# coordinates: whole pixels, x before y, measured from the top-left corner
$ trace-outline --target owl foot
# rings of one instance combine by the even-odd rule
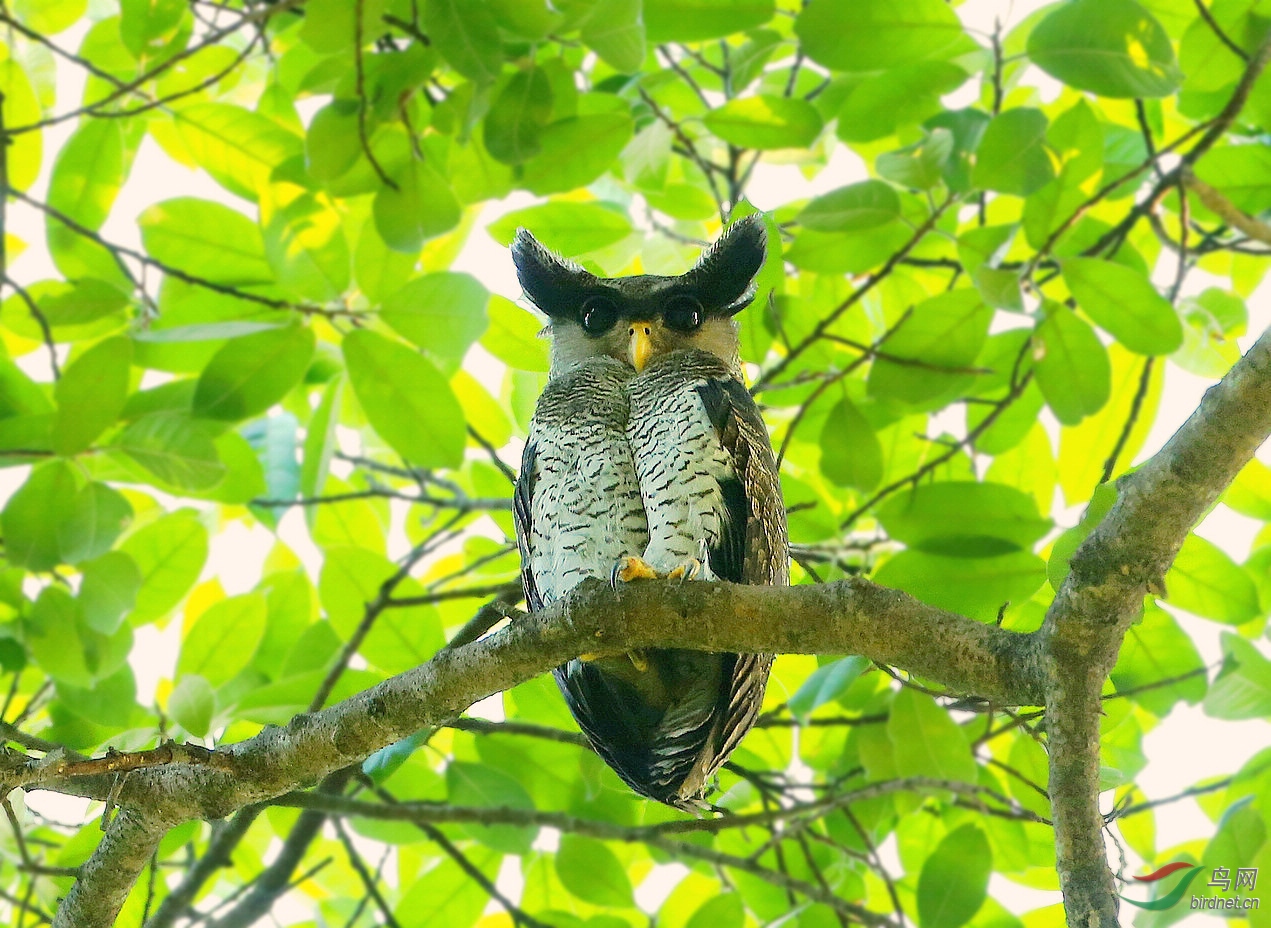
[[[681,581],[698,579],[701,575],[703,570],[703,565],[701,561],[695,558],[691,558],[679,564],[666,574],[666,578]]]
[[[616,591],[619,581],[624,583],[639,579],[657,579],[658,575],[654,569],[641,558],[632,556],[626,556],[619,559],[614,565],[611,575],[611,585]]]

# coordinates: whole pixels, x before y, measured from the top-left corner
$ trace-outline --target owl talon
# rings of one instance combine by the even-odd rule
[[[657,579],[658,575],[655,570],[642,559],[638,557],[627,556],[619,559],[615,564],[611,574],[611,585],[616,592],[619,581],[624,583],[639,579]]]
[[[701,561],[695,558],[690,558],[676,566],[666,574],[666,578],[682,582],[686,580],[690,581],[697,579],[701,576],[703,566]]]

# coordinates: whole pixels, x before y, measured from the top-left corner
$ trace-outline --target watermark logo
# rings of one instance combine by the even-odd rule
[[[1260,908],[1260,898],[1241,894],[1242,889],[1254,890],[1257,884],[1258,868],[1235,868],[1234,877],[1229,867],[1214,867],[1207,885],[1218,892],[1208,896],[1191,895],[1189,908],[1201,910],[1255,910]],[[1153,911],[1161,911],[1179,904],[1195,879],[1205,871],[1187,862],[1175,861],[1149,874],[1132,877],[1136,882],[1155,883],[1182,871],[1186,871],[1170,891],[1152,900],[1140,901],[1120,896],[1123,901],[1142,909]]]

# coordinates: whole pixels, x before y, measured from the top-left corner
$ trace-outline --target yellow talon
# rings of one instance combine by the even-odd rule
[[[638,579],[657,579],[658,575],[652,567],[639,557],[625,557],[620,559],[614,570],[614,576],[623,583]]]
[[[701,573],[702,563],[696,559],[689,559],[688,561],[676,566],[666,575],[667,579],[682,580],[692,580],[697,578]]]
[[[643,651],[631,651],[627,655],[635,669],[641,672],[647,672],[649,665],[647,658]]]

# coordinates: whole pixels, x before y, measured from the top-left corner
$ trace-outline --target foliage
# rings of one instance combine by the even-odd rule
[[[603,274],[681,272],[726,217],[766,210],[772,253],[742,324],[742,352],[780,457],[799,584],[865,574],[932,604],[1017,631],[1038,628],[1076,548],[1111,505],[1111,483],[1142,451],[1178,371],[1216,380],[1232,365],[1271,252],[1256,215],[1271,208],[1271,76],[1260,77],[1271,10],[1255,0],[1065,0],[989,31],[941,0],[306,0],[16,0],[7,9],[0,77],[9,214],[6,232],[0,366],[0,465],[6,466],[0,616],[6,738],[23,753],[141,751],[165,741],[231,744],[429,660],[485,600],[513,605],[520,597],[508,499],[519,446],[547,367],[538,318],[490,275],[455,270],[466,254],[497,255],[521,224],[555,250]],[[1061,923],[1059,906],[1015,914],[986,896],[990,873],[1036,889],[1057,889],[1042,712],[971,701],[854,657],[779,658],[763,718],[720,780],[719,806],[764,817],[744,830],[727,818],[658,829],[681,814],[636,799],[581,742],[549,679],[521,683],[485,714],[391,746],[325,790],[384,802],[425,800],[469,810],[459,825],[332,818],[323,830],[284,806],[174,828],[126,902],[121,924],[171,925],[215,908],[227,926],[292,889],[322,924],[623,926],[687,926],[913,920],[924,928]],[[1263,526],[1247,559],[1192,535],[1160,591],[1170,605],[1223,625],[1221,667],[1206,667],[1184,621],[1153,603],[1129,633],[1106,691],[1101,776],[1122,814],[1111,832],[1150,868],[1178,858],[1230,866],[1266,865],[1267,757],[1200,787],[1215,838],[1158,848],[1152,808],[1137,787],[1145,736],[1182,701],[1222,720],[1271,719],[1271,665],[1263,629],[1271,604],[1271,533]],[[2,908],[49,913],[101,837],[94,804],[79,827],[14,793]],[[140,165],[197,169],[220,191],[149,203],[132,240],[126,192],[146,188]],[[1271,470],[1255,460],[1225,495],[1225,507],[1262,524],[1271,518]],[[217,576],[245,529],[275,534],[257,575],[240,590]],[[214,845],[227,870],[192,867]],[[1189,188],[1193,173],[1219,199],[1202,202]],[[156,631],[180,650],[155,658]]]

